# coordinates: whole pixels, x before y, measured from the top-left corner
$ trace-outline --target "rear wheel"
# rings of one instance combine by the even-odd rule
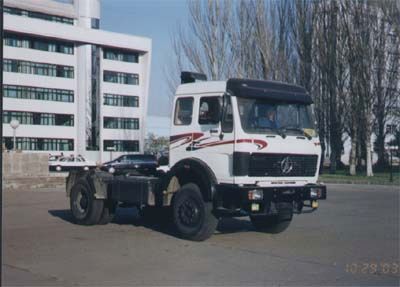
[[[94,191],[90,187],[86,180],[80,179],[74,185],[71,190],[70,199],[70,208],[74,219],[76,223],[83,225],[93,225],[98,223],[102,214],[104,204],[103,200],[97,199],[94,196]]]
[[[196,184],[190,183],[180,188],[180,189],[175,195],[173,203],[173,220],[178,232],[183,238],[196,241],[202,241],[208,239],[214,232],[218,223],[218,219],[212,214],[212,203],[208,202],[204,202],[199,188]]]

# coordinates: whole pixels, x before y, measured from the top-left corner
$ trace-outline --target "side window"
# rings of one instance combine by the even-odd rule
[[[192,121],[193,105],[193,98],[179,98],[176,102],[174,121],[175,126],[176,125],[190,125]]]
[[[203,125],[212,124],[216,124],[218,123],[220,118],[221,103],[221,97],[204,97],[200,99],[199,120],[198,119],[199,124]]]
[[[233,132],[233,112],[232,107],[231,100],[230,96],[227,96],[226,99],[227,103],[226,104],[226,111],[222,120],[222,126],[221,124],[222,132],[226,133],[230,133]]]

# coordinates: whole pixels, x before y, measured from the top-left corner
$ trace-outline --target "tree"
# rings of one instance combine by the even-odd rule
[[[189,24],[179,28],[174,39],[174,49],[179,69],[186,68],[205,73],[212,80],[226,79],[233,76],[284,81],[302,85],[310,92],[313,98],[323,156],[329,155],[331,174],[342,166],[341,159],[344,140],[349,137],[351,141],[350,164],[350,174],[354,175],[364,159],[366,164],[367,174],[372,176],[372,148],[371,141],[374,123],[377,123],[378,152],[380,160],[384,160],[385,127],[386,123],[393,120],[393,107],[398,100],[399,92],[399,66],[400,4],[394,1],[352,0],[294,0],[270,2],[262,0],[236,1],[197,1],[189,2]]]
[[[226,32],[229,28],[230,24],[232,10],[230,1],[215,1],[209,0],[207,1],[192,1],[188,3],[189,13],[189,31],[181,29],[179,29],[177,35],[175,48],[181,49],[175,52],[183,54],[185,63],[188,67],[205,74],[212,80],[217,80],[225,78],[230,75],[231,67],[231,55],[229,47],[229,39]]]
[[[145,152],[148,153],[157,155],[158,154],[163,152],[168,149],[169,145],[169,138],[167,137],[161,137],[157,136],[153,133],[149,133],[147,136],[145,143]]]
[[[398,92],[400,56],[400,46],[399,27],[400,11],[393,0],[385,3],[378,3],[378,7],[381,12],[381,16],[378,20],[378,24],[375,42],[374,71],[374,91],[376,99],[374,109],[376,132],[376,138],[375,145],[378,156],[378,160],[376,165],[378,169],[384,169],[388,164],[385,154],[385,141],[387,134],[385,128],[388,121],[394,121],[395,114],[393,114],[393,110],[397,107],[399,94]]]
[[[318,102],[319,106],[318,109],[323,109],[324,126],[326,126],[326,134],[323,140],[327,142],[330,149],[330,172],[335,174],[338,163],[340,163],[341,153],[343,149],[343,142],[342,138],[344,127],[344,114],[341,112],[344,105],[343,80],[342,81],[343,73],[343,52],[340,38],[341,34],[339,27],[339,7],[337,1],[323,1],[315,5],[315,12],[316,16],[314,29],[315,33],[314,35],[315,61],[315,71],[318,75],[320,90],[318,94],[321,98]]]

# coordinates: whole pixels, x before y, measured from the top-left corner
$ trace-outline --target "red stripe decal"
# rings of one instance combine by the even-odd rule
[[[195,140],[199,138],[205,134],[202,133],[184,133],[186,134],[182,134],[171,136],[170,137],[170,143],[172,144],[177,142],[185,138],[190,139],[190,141]]]
[[[258,149],[260,150],[266,147],[267,147],[268,143],[266,141],[255,139],[254,142],[257,146],[258,144]]]
[[[258,150],[260,150],[266,147],[268,143],[262,140],[243,139],[239,139],[235,141],[237,144],[244,143],[253,143],[257,145]],[[229,144],[233,144],[235,142],[232,140],[228,140],[230,141],[218,141],[201,144],[195,145],[195,148],[200,148],[211,147],[221,145]]]
[[[222,141],[217,141],[200,144],[194,144],[193,147],[195,149],[199,149],[203,148],[216,146],[237,143],[237,144],[244,143],[252,143],[256,145],[257,145],[257,149],[260,150],[264,148],[268,145],[266,141],[257,139],[237,139],[236,141],[232,140]],[[173,144],[182,141],[179,145],[180,146],[184,145],[188,143],[192,143],[196,140],[200,138],[205,135],[202,133],[184,133],[186,134],[182,134],[171,136],[170,139],[170,144]],[[209,138],[204,138],[200,141],[205,140]]]

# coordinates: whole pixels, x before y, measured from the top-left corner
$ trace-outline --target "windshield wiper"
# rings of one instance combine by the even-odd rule
[[[308,140],[311,140],[312,139],[311,135],[304,131],[304,129],[297,127],[291,126],[287,126],[285,127],[281,127],[281,129],[285,130],[289,130],[298,131],[302,133]]]
[[[287,131],[283,128],[277,128],[275,129],[278,135],[279,135],[284,139],[286,138],[286,134],[285,131]]]

